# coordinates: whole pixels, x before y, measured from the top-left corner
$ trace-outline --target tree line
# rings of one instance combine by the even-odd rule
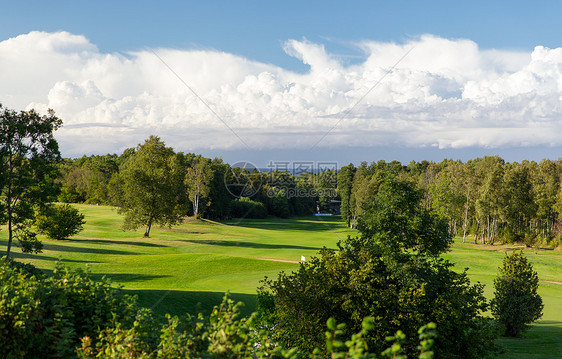
[[[426,161],[414,162],[404,165],[397,161],[388,162],[380,161],[369,164],[365,162],[356,167],[352,164],[342,167],[338,174],[338,193],[341,198],[341,214],[349,227],[356,227],[358,219],[365,209],[365,203],[377,193],[384,177],[389,174],[413,183],[424,194],[423,201],[425,207],[446,220],[451,234],[461,236],[464,242],[469,235],[474,243],[493,244],[497,242],[524,242],[527,246],[543,245],[556,246],[560,244],[562,217],[562,189],[561,184],[562,160],[543,160],[539,162],[527,161],[508,163],[498,156],[473,159],[466,162],[450,160],[444,160],[438,163]]]
[[[328,210],[332,199],[336,199],[336,170],[330,170],[320,173],[307,172],[297,176],[288,172],[278,170],[263,172],[258,170],[231,166],[219,158],[210,159],[191,153],[176,152],[156,136],[152,136],[134,148],[127,149],[120,155],[115,154],[87,156],[75,159],[63,159],[60,165],[60,192],[57,198],[59,202],[115,205],[124,209],[126,221],[132,225],[147,224],[147,230],[155,219],[162,224],[174,223],[180,217],[188,215],[211,219],[224,219],[232,217],[265,217],[269,215],[280,217],[310,215],[318,209]]]

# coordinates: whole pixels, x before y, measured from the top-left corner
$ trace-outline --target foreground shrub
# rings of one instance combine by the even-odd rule
[[[79,212],[79,210],[68,204],[61,205],[50,205],[40,211],[36,219],[36,226],[40,232],[52,239],[63,240],[67,239],[83,230],[83,225],[85,224],[84,215]]]
[[[16,261],[12,259],[2,259],[4,260],[6,265],[12,268],[19,270],[22,274],[31,276],[35,276],[37,278],[45,278],[45,273],[40,269],[31,264],[27,263],[23,263]],[[2,260],[1,257],[0,260]]]
[[[106,358],[288,358],[293,359],[309,357],[315,359],[326,358],[325,353],[333,358],[386,358],[405,359],[403,346],[406,337],[400,330],[386,339],[386,350],[380,353],[372,350],[367,343],[368,333],[375,328],[375,319],[369,316],[363,320],[360,331],[346,341],[342,340],[346,328],[345,324],[339,324],[332,318],[328,319],[322,350],[316,349],[311,355],[306,355],[293,348],[288,350],[280,343],[271,342],[264,328],[256,327],[255,317],[238,319],[240,303],[235,303],[225,295],[222,303],[214,308],[210,317],[205,318],[201,315],[193,316],[188,315],[182,318],[166,316],[168,322],[158,326],[145,311],[140,311],[132,327],[127,328],[119,323],[112,329],[108,328],[101,332],[95,346],[90,337],[82,337],[82,345],[77,350],[78,357],[83,359]],[[433,359],[433,346],[436,335],[435,324],[431,323],[417,330],[417,353],[420,359]],[[155,343],[154,338],[159,334],[159,338]]]
[[[119,290],[112,288],[106,280],[95,282],[83,271],[69,271],[62,263],[58,262],[52,276],[35,276],[30,268],[19,268],[0,258],[0,332],[0,358],[27,358],[58,357],[67,358],[75,355],[75,348],[79,343],[80,338],[86,335],[94,336],[100,327],[109,327],[114,320],[127,323],[136,311],[135,303],[132,298],[122,294]]]
[[[339,251],[325,249],[320,252],[320,256],[300,265],[299,270],[290,275],[283,273],[275,280],[265,280],[258,294],[258,304],[263,322],[275,327],[274,339],[309,353],[324,341],[322,323],[331,317],[348,325],[343,337],[350,338],[351,334],[360,330],[363,317],[371,315],[377,319],[367,339],[370,348],[376,352],[384,350],[387,338],[400,329],[409,339],[404,341],[403,348],[407,355],[414,355],[418,346],[414,339],[418,328],[429,322],[437,323],[439,337],[434,344],[437,358],[482,358],[494,351],[493,341],[496,337],[494,326],[479,315],[487,308],[482,284],[471,285],[465,272],[457,273],[450,269],[451,264],[441,259],[427,259],[416,257],[389,258],[352,240],[341,245]]]
[[[493,315],[503,327],[505,331],[505,335],[514,337],[518,335],[529,328],[529,324],[539,319],[542,315],[543,304],[542,299],[537,293],[539,281],[538,276],[531,264],[523,254],[522,251],[518,251],[504,257],[502,265],[499,269],[499,276],[494,280],[495,296],[491,302],[491,310]]]

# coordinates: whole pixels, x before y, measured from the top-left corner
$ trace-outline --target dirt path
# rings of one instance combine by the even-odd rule
[[[269,258],[257,258],[255,259],[261,260],[274,261],[278,262],[291,263],[300,263],[300,261],[288,260],[277,259]]]
[[[541,281],[544,282],[554,284],[562,285],[562,282],[552,281],[545,280]]]

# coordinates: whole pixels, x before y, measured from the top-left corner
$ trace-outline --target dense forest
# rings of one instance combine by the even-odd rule
[[[493,244],[497,241],[506,242],[524,242],[527,246],[542,245],[556,246],[560,244],[560,219],[562,215],[562,191],[560,187],[560,175],[562,171],[562,161],[543,160],[539,163],[528,161],[507,163],[498,156],[473,159],[466,162],[447,160],[438,163],[426,161],[412,162],[406,166],[395,161],[388,163],[381,161],[369,164],[363,162],[357,169],[352,165],[341,168],[338,178],[338,191],[342,200],[342,214],[349,226],[354,226],[363,209],[363,202],[376,193],[383,177],[389,174],[412,182],[424,192],[424,203],[426,207],[447,220],[451,234],[462,236],[464,242],[470,234],[474,243]]]

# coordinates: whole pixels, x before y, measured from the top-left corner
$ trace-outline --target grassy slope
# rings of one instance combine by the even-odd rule
[[[71,241],[54,241],[43,238],[44,250],[40,255],[25,255],[14,249],[14,257],[46,269],[53,268],[55,259],[61,258],[71,267],[84,267],[86,263],[95,276],[107,276],[127,290],[139,295],[142,304],[159,312],[180,313],[193,310],[200,301],[204,310],[218,302],[226,290],[230,290],[235,298],[247,303],[247,313],[255,308],[255,289],[265,275],[273,277],[281,270],[289,272],[297,268],[298,264],[261,260],[257,258],[295,260],[313,255],[323,246],[334,247],[338,241],[353,233],[332,217],[310,217],[287,220],[249,220],[220,223],[205,221],[194,221],[169,229],[154,228],[149,239],[142,238],[143,231],[125,232],[120,229],[121,217],[110,207],[79,205],[80,210],[87,215],[86,229]],[[545,303],[544,317],[523,339],[502,339],[506,347],[506,358],[562,357],[562,285],[543,283],[539,289]],[[461,269],[468,266],[470,278],[486,284],[486,296],[491,297],[493,293],[492,283],[505,251],[514,250],[513,246],[486,247],[479,245],[456,243],[447,255]],[[526,251],[541,279],[562,282],[562,253],[557,251]],[[0,248],[4,251],[7,232],[0,231]]]

